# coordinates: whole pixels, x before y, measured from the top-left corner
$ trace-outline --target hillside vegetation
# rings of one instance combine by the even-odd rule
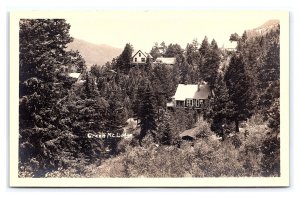
[[[176,57],[176,63],[172,66],[161,64],[154,64],[149,60],[143,65],[131,65],[133,46],[126,44],[121,54],[104,66],[95,64],[88,72],[86,63],[80,52],[70,51],[65,47],[74,40],[69,34],[70,25],[64,20],[56,19],[25,19],[20,21],[20,92],[19,105],[20,119],[19,154],[19,177],[225,177],[280,176],[280,90],[279,71],[280,64],[279,25],[265,33],[248,38],[246,30],[242,36],[234,33],[228,39],[237,43],[236,51],[221,50],[214,38],[210,43],[206,36],[200,44],[196,39],[186,46],[185,50],[178,44],[155,43],[151,51],[152,56]],[[182,108],[167,110],[166,105],[174,94],[178,84],[196,84],[202,81],[207,82],[214,91],[214,96],[209,102],[208,107],[200,110]],[[68,65],[81,74],[80,80],[71,78],[63,69]],[[189,141],[181,138],[180,133],[190,129],[195,129],[195,138]],[[115,138],[96,138],[99,133],[112,134]],[[125,133],[130,134],[130,138],[122,138],[118,136]],[[128,118],[139,124],[129,126]]]

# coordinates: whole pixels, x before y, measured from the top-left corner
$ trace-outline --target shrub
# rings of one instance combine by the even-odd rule
[[[243,143],[239,149],[240,150],[239,157],[239,161],[243,163],[243,166],[247,174],[246,176],[261,176],[262,169],[261,168],[261,160],[263,155],[261,151],[261,149],[264,140],[267,135],[268,131],[268,129],[265,122],[260,121],[259,124],[255,124],[259,121],[255,120],[262,116],[258,115],[254,115],[248,122],[248,124],[246,125],[244,133],[242,133],[238,134],[238,136],[241,140]]]
[[[198,130],[196,134],[196,137],[199,138],[206,138],[212,135],[213,134],[210,128],[210,126],[208,122],[203,119],[203,117],[201,117],[197,123],[196,126],[198,126]]]
[[[261,158],[262,174],[264,176],[280,176],[280,140],[275,137],[271,138],[266,138],[263,143],[262,148],[263,157]]]

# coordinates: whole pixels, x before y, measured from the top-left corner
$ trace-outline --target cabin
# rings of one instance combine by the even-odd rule
[[[208,84],[204,82],[196,84],[178,84],[175,95],[172,97],[172,101],[168,103],[167,104],[167,108],[182,108],[201,109],[206,108],[209,103],[209,101],[213,95],[213,92]]]
[[[81,73],[75,72],[71,72],[73,73],[68,73],[68,76],[72,78],[77,79],[80,77]]]
[[[152,55],[146,52],[142,52],[141,50],[137,50],[139,51],[134,52],[132,58],[131,62],[133,63],[131,64],[145,64],[147,61],[147,59],[150,59],[150,61],[153,61],[153,57],[151,56]]]
[[[154,62],[154,64],[163,64],[167,65],[172,66],[175,64],[176,60],[176,58],[174,57],[158,57]]]

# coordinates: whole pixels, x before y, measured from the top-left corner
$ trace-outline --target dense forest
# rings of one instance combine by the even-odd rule
[[[149,59],[142,65],[131,64],[134,47],[127,43],[119,56],[104,65],[94,65],[88,71],[84,60],[78,51],[67,51],[67,44],[73,40],[69,33],[71,26],[62,19],[20,20],[19,67],[19,177],[175,177],[266,176],[280,176],[280,114],[279,109],[280,93],[279,89],[280,83],[280,29],[279,25],[264,33],[252,35],[245,31],[242,36],[234,33],[227,39],[238,44],[235,51],[230,51],[219,47],[214,39],[210,42],[206,36],[200,44],[195,38],[184,49],[178,44],[155,43],[150,53],[154,59],[158,57],[176,57],[176,63],[172,66],[161,64],[155,64]],[[166,104],[174,94],[178,84],[196,84],[202,80],[209,84],[214,93],[208,107],[199,112],[192,109],[166,109]],[[197,139],[191,142],[180,139],[181,132],[197,127]],[[90,135],[96,137],[99,132],[115,134],[116,138],[89,138]],[[65,69],[69,71],[81,73],[80,79],[75,79],[69,76]],[[129,119],[136,120],[137,127],[129,126]],[[126,133],[133,135],[129,138],[123,138],[116,135]]]

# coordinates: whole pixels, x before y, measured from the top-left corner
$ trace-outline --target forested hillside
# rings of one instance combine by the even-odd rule
[[[205,36],[201,43],[194,39],[183,48],[177,42],[167,45],[163,42],[155,44],[150,52],[153,57],[176,57],[175,65],[155,64],[148,59],[145,64],[135,65],[131,63],[134,46],[126,44],[121,54],[105,65],[94,65],[87,71],[85,61],[78,52],[68,51],[66,46],[73,40],[69,33],[70,25],[64,20],[57,19],[49,20],[20,20],[20,94],[19,117],[20,121],[19,154],[19,177],[167,177],[274,176],[280,176],[280,114],[279,110],[280,32],[279,24],[266,32],[249,37],[246,30],[242,36],[234,33],[228,39],[237,43],[236,51],[220,49],[216,41]],[[214,93],[207,109],[196,110],[187,108],[167,109],[166,104],[175,93],[178,84],[196,84],[202,81],[207,82]],[[81,80],[70,78],[63,70],[66,65],[70,65],[81,73]],[[180,134],[186,130],[195,128],[197,138],[192,141],[183,140]],[[94,138],[100,133],[113,134],[116,138]],[[130,117],[138,125],[132,128],[128,122]],[[118,136],[125,133],[132,136],[126,139]]]

